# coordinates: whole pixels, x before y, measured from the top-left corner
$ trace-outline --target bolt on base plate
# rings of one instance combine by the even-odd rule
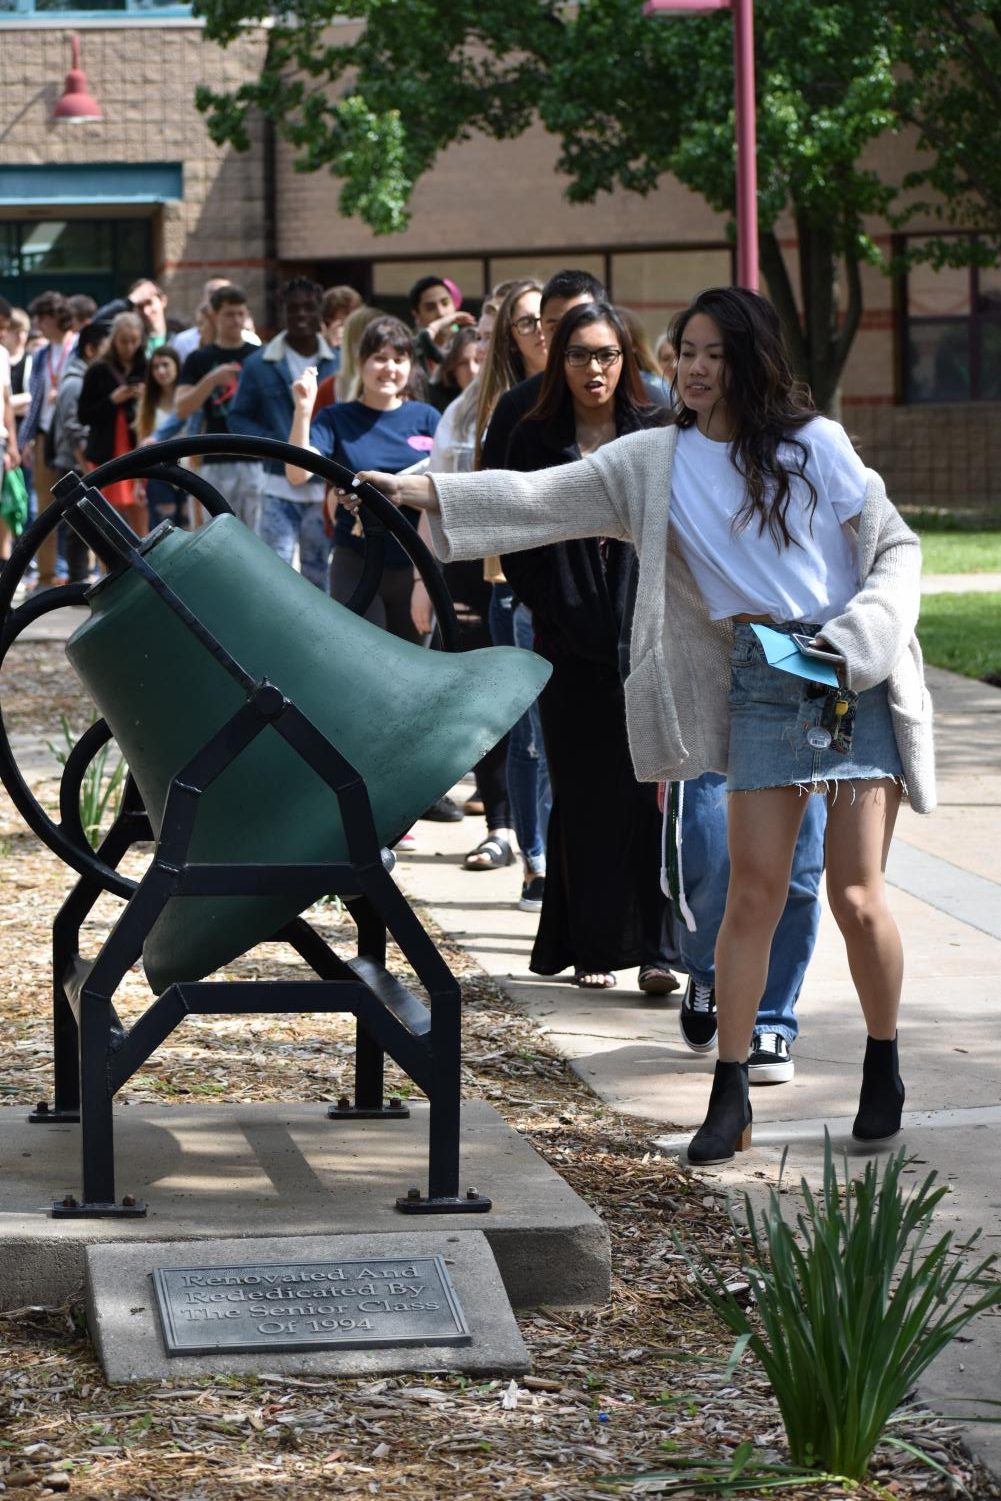
[[[119,1203],[79,1201],[71,1194],[53,1202],[51,1210],[53,1218],[114,1217],[146,1217],[148,1207],[144,1201],[134,1199],[131,1195],[125,1195]]]
[[[27,1118],[29,1123],[56,1124],[79,1123],[80,1119],[79,1108],[67,1109],[51,1106],[44,1100],[38,1102],[34,1110],[29,1113]]]
[[[410,1108],[403,1103],[401,1099],[394,1097],[380,1107],[355,1107],[347,1097],[342,1097],[336,1104],[329,1107],[327,1113],[328,1119],[410,1119]]]
[[[492,1209],[492,1201],[487,1197],[479,1194],[478,1190],[470,1187],[463,1196],[422,1196],[419,1189],[411,1188],[405,1196],[396,1197],[395,1208],[405,1214],[446,1214],[483,1213]]]

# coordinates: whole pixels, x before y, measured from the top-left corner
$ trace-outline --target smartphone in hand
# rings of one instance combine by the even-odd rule
[[[839,653],[816,644],[815,638],[808,636],[803,633],[792,632],[790,637],[800,652],[807,656],[830,664],[836,667],[844,665],[844,657]]]

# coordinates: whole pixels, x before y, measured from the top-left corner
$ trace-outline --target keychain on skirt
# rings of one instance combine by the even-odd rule
[[[809,726],[806,733],[807,744],[814,750],[830,749],[841,755],[847,754],[851,747],[859,695],[851,690],[839,686],[824,691],[824,700],[818,724]]]

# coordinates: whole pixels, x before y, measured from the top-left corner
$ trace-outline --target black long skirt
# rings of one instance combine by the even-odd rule
[[[618,672],[607,665],[547,653],[554,662],[554,673],[540,696],[540,712],[553,795],[548,833],[545,899],[530,964],[533,973],[552,975],[571,965],[575,970],[607,972],[648,963],[670,963],[676,958],[671,911],[659,888],[661,820],[653,784],[637,784],[628,751],[623,691]]]

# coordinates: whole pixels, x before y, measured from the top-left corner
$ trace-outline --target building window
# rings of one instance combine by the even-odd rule
[[[144,17],[189,17],[193,11],[191,3],[173,4],[168,0],[0,0],[0,24],[5,20],[19,20],[25,17],[57,15],[61,17],[89,18],[140,15]]]
[[[905,280],[905,311],[902,346],[903,364],[902,387],[906,403],[948,403],[1001,400],[1001,268],[968,267],[935,269],[922,263],[908,270]],[[913,249],[920,242],[909,238],[905,248]]]
[[[55,218],[0,220],[0,281],[9,300],[25,306],[40,292],[56,288],[65,294],[88,293],[100,304],[123,294],[126,287],[139,278],[151,274],[151,224],[149,219]]]

